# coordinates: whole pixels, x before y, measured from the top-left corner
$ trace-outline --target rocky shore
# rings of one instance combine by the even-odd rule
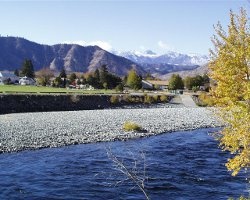
[[[125,140],[133,138],[145,137],[168,132],[178,131],[221,126],[221,124],[213,115],[211,110],[204,108],[197,108],[177,107],[175,108],[158,108],[136,109],[118,109],[96,110],[71,111],[55,112],[25,113],[21,113],[0,115],[0,153],[36,149],[50,147],[56,147],[74,144],[78,144],[96,142],[106,141]],[[146,131],[140,132],[124,132],[122,127],[125,121],[133,121],[140,125]]]

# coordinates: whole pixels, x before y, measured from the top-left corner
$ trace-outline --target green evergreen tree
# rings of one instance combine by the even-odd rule
[[[206,83],[210,83],[210,79],[208,75],[206,74],[205,74],[201,77],[203,77],[203,83],[206,84]]]
[[[61,78],[67,78],[67,75],[64,68],[63,68],[60,73],[59,76]]]
[[[195,85],[194,86],[198,87],[204,85],[204,80],[202,76],[198,75],[194,77],[194,83]]]
[[[100,73],[99,69],[96,69],[93,75],[97,80],[99,83],[100,79]]]
[[[30,78],[34,78],[35,77],[34,68],[31,60],[27,59],[25,59],[22,65],[21,71],[20,74],[21,76],[25,76]]]
[[[193,81],[194,83],[193,79],[194,81],[193,77],[187,76],[184,80],[184,84],[186,88],[186,89],[191,90],[193,87],[194,84]]]
[[[137,90],[138,90],[142,87],[141,78],[136,72],[133,68],[132,70],[129,71],[127,78],[127,85],[131,88]]]
[[[153,75],[148,72],[147,74],[146,74],[144,79],[147,80],[155,80],[155,77],[151,76]]]
[[[184,88],[184,84],[182,78],[177,74],[173,74],[170,79],[169,82],[169,89],[172,90],[182,89]]]
[[[121,83],[119,84],[115,87],[116,92],[117,91],[122,92],[124,88],[123,84]]]
[[[81,75],[80,78],[80,84],[86,84],[87,83],[86,79],[84,75]]]
[[[62,83],[62,79],[60,77],[56,77],[55,80],[54,80],[52,85],[54,85],[56,87],[61,87]]]
[[[107,75],[107,85],[109,89],[114,89],[117,85],[121,84],[122,80],[121,78],[113,74],[109,73]]]
[[[64,68],[63,68],[60,73],[59,76],[62,80],[62,82],[61,86],[65,88],[66,86],[67,81],[66,78],[67,80],[67,75]]]
[[[100,73],[99,69],[96,69],[93,75],[94,81],[94,87],[98,88],[102,88],[103,87],[100,81]]]
[[[127,83],[127,75],[124,76],[122,81],[123,85],[126,85]]]
[[[100,68],[100,84],[103,85],[104,83],[108,83],[108,77],[109,71],[108,73],[107,65],[102,65]]]
[[[86,83],[94,87],[96,86],[96,80],[93,76],[92,74],[89,74],[86,79]]]
[[[19,70],[17,68],[14,72],[14,75],[19,76]]]
[[[77,78],[76,74],[74,73],[73,73],[69,76],[69,81],[71,85]]]
[[[202,76],[198,75],[194,77],[189,77],[189,76],[184,79],[184,83],[186,88],[190,90],[193,88],[199,88],[200,86],[204,86],[205,83],[209,83],[209,77],[205,74]]]

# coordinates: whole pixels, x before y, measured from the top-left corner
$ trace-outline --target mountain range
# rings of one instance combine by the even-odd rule
[[[114,51],[113,53],[120,56],[124,57],[138,64],[143,67],[144,70],[158,77],[162,77],[167,74],[175,72],[185,71],[189,71],[192,75],[192,71],[195,72],[193,73],[201,71],[201,73],[203,73],[204,65],[205,67],[208,62],[208,57],[204,55],[192,54],[184,54],[171,51],[169,51],[165,54],[161,55],[157,55],[157,54],[150,50],[147,50],[143,52],[134,51],[120,52],[118,52]]]
[[[120,56],[115,55],[104,50],[97,46],[88,46],[84,47],[79,45],[73,44],[58,44],[49,46],[36,43],[22,38],[16,37],[0,37],[0,70],[9,70],[13,71],[20,68],[25,58],[26,59],[31,59],[33,63],[35,72],[45,67],[49,67],[51,69],[55,71],[59,71],[63,68],[69,72],[92,72],[104,64],[108,67],[109,71],[113,73],[121,76],[127,73],[130,69],[134,68],[138,73],[142,74],[146,73],[145,72],[142,67],[130,60]]]
[[[114,54],[127,58],[134,62],[142,64],[170,64],[181,65],[185,66],[185,65],[189,66],[194,65],[203,65],[207,63],[209,58],[205,55],[193,54],[186,54],[170,51],[169,51],[162,55],[157,54],[151,50],[147,50],[143,52],[135,51],[127,51],[125,52],[113,51]]]
[[[143,52],[130,51],[122,52],[115,51],[109,52],[104,50],[97,46],[82,46],[75,44],[66,44],[46,45],[40,44],[18,37],[0,37],[0,70],[8,70],[13,71],[20,68],[24,59],[31,59],[33,63],[35,71],[37,71],[45,67],[48,67],[55,71],[60,71],[64,68],[67,72],[93,72],[103,64],[107,65],[109,71],[120,76],[126,75],[130,69],[134,69],[141,75],[148,73],[150,73],[158,77],[167,77],[167,74],[182,71],[193,72],[202,71],[201,73],[206,70],[205,64],[208,62],[207,56],[197,55],[194,54],[190,55],[173,52],[168,52],[163,55],[158,55],[150,50]]]

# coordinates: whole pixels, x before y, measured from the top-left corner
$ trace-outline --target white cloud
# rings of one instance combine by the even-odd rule
[[[147,48],[143,45],[142,44],[139,48],[141,49],[139,50],[145,51],[146,49]]]
[[[160,41],[162,40],[158,41],[158,43],[157,43],[160,48],[165,50],[169,49],[168,45],[162,41]]]
[[[111,44],[105,41],[100,41],[100,40],[88,42],[80,40],[81,41],[65,41],[62,43],[69,44],[77,44],[83,46],[94,46],[96,45],[105,50],[110,51],[112,50],[112,48]]]

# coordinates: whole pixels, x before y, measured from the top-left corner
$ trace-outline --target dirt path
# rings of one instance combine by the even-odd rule
[[[192,95],[184,94],[183,95],[179,95],[184,106],[187,107],[198,107],[193,100],[191,96]]]
[[[182,99],[181,99],[180,95],[175,95],[174,98],[171,99],[170,103],[172,104],[176,104],[183,105]]]

